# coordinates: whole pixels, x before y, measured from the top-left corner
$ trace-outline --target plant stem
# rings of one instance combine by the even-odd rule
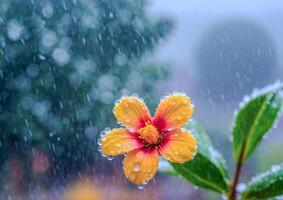
[[[231,185],[230,189],[229,196],[228,195],[229,200],[236,200],[237,191],[237,187],[239,180],[241,172],[243,161],[244,154],[246,145],[246,142],[244,142],[244,143],[241,150],[237,164],[235,173],[234,178]]]

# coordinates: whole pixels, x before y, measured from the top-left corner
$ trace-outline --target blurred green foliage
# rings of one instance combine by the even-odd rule
[[[129,0],[110,1],[106,0],[74,0],[70,1],[44,0],[1,0],[0,5],[0,139],[1,163],[13,155],[18,155],[25,161],[28,154],[35,147],[47,152],[51,158],[54,170],[51,174],[56,176],[58,172],[69,172],[80,167],[86,167],[86,161],[93,160],[97,151],[97,138],[100,132],[104,127],[113,126],[115,122],[112,116],[112,109],[114,101],[121,96],[130,94],[134,92],[147,97],[154,97],[154,86],[157,80],[166,76],[166,68],[162,66],[141,64],[141,60],[145,53],[152,51],[159,41],[167,35],[172,28],[172,22],[167,19],[153,20],[145,15],[146,1],[142,0],[133,1]]]

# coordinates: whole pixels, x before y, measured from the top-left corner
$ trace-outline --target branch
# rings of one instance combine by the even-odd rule
[[[245,141],[242,147],[237,164],[235,173],[234,178],[232,182],[230,191],[229,196],[228,195],[229,200],[236,200],[237,188],[237,187],[239,180],[241,172],[243,161],[244,154],[246,145],[246,141]]]

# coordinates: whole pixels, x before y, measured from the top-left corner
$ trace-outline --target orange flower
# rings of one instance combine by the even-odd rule
[[[187,130],[181,129],[182,126],[185,125],[192,116],[193,112],[193,107],[188,96],[178,94],[174,94],[162,99],[153,118],[151,116],[145,104],[142,100],[135,96],[123,97],[114,107],[113,112],[118,122],[126,128],[115,128],[107,132],[102,136],[100,146],[103,154],[107,156],[114,156],[127,153],[123,163],[124,165],[124,172],[127,178],[134,184],[143,184],[150,180],[156,173],[158,169],[159,159],[159,155],[172,162],[181,163],[191,160],[196,153],[197,147],[197,142],[191,133]]]

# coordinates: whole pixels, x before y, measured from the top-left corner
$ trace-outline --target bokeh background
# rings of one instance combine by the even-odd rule
[[[0,199],[41,199],[76,200],[85,198],[94,199],[181,199],[220,199],[218,195],[191,186],[179,179],[160,173],[142,189],[130,184],[124,176],[122,168],[122,156],[109,161],[100,155],[97,145],[100,133],[107,127],[117,127],[112,111],[115,101],[124,95],[136,94],[142,97],[148,105],[152,114],[161,97],[175,91],[184,92],[191,97],[196,107],[194,118],[202,124],[212,139],[215,146],[223,153],[232,176],[234,163],[230,151],[230,130],[234,112],[244,97],[253,91],[283,78],[283,2],[274,0],[230,1],[219,0],[215,1],[157,0],[23,0],[1,0],[0,7]],[[283,135],[281,134],[282,126],[279,120],[277,128],[268,135],[244,168],[242,181],[249,180],[249,177],[267,169],[272,165],[283,161],[282,148]]]

